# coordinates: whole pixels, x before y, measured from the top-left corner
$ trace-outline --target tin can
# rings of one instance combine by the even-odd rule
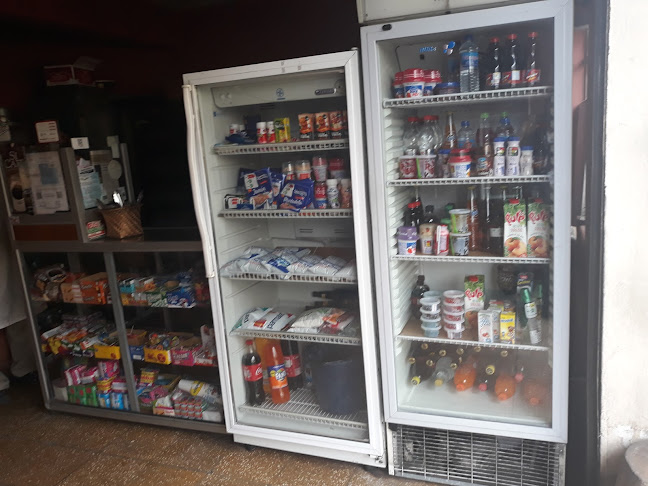
[[[267,137],[268,143],[275,143],[276,141],[275,131],[274,126],[274,121],[268,121],[266,122],[267,132]]]
[[[300,133],[299,138],[302,141],[309,141],[314,139],[314,115],[311,113],[298,114],[299,128]]]
[[[257,122],[256,124],[257,136],[257,143],[260,144],[264,144],[268,143],[267,132],[267,127],[266,122]]]
[[[275,133],[276,143],[288,143],[291,141],[290,122],[289,118],[286,117],[282,118],[276,118],[274,121],[274,127]]]
[[[325,182],[317,182],[314,189],[315,209],[327,209],[328,205],[327,200],[327,190]]]

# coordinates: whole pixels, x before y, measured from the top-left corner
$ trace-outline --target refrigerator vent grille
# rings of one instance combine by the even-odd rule
[[[465,484],[515,486],[559,486],[563,484],[562,476],[564,460],[564,445],[555,443],[461,432],[405,426],[398,426],[393,433],[393,458],[395,475],[427,480],[445,484]]]

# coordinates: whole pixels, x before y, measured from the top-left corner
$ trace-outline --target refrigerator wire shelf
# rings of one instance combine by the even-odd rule
[[[290,275],[270,274],[244,273],[239,274],[227,275],[221,275],[222,278],[226,278],[234,280],[270,281],[285,282],[300,282],[319,283],[351,285],[357,285],[357,279],[346,278],[342,277],[315,275],[304,275],[294,274]]]
[[[349,336],[328,334],[270,331],[243,329],[238,328],[231,331],[231,335],[249,338],[261,338],[287,340],[316,343],[318,343],[359,346],[362,344],[360,336]]]
[[[392,433],[394,470],[396,476],[427,480],[443,484],[463,485],[467,484],[507,486],[561,486],[564,482],[565,448],[564,444],[548,442],[425,428],[399,425],[394,428]]]
[[[315,424],[335,426],[354,429],[368,430],[367,419],[366,412],[362,411],[350,414],[340,415],[329,413],[321,409],[313,392],[305,388],[289,392],[291,396],[289,402],[281,404],[274,404],[269,397],[263,404],[258,406],[244,405],[240,406],[241,411],[267,416],[301,421]]]
[[[431,96],[416,98],[405,98],[385,99],[383,102],[383,108],[412,108],[443,104],[457,104],[506,100],[519,99],[521,100],[552,95],[553,89],[550,87],[532,87],[530,88],[519,88],[488,91],[483,91],[464,93],[459,93]]]
[[[398,340],[427,342],[442,343],[450,345],[479,347],[484,348],[507,349],[512,349],[528,351],[550,351],[549,347],[540,345],[499,343],[486,343],[475,340],[465,340],[449,339],[444,337],[444,331],[442,330],[439,337],[431,338],[424,336],[420,324],[420,320],[413,317],[412,316],[398,336],[396,336]],[[550,327],[547,323],[543,323],[546,330]],[[464,333],[469,333],[467,329]]]
[[[450,179],[445,178],[433,179],[414,179],[392,180],[387,182],[387,186],[435,186],[476,185],[499,184],[541,183],[546,182],[552,182],[551,176],[547,175],[535,175],[531,176],[490,177],[477,177]]]
[[[550,264],[551,258],[520,258],[500,257],[481,255],[469,256],[459,256],[419,255],[404,255],[396,254],[391,256],[391,260],[402,261],[437,262],[442,263],[483,263],[506,264]]]
[[[263,209],[259,210],[224,210],[219,213],[219,216],[230,219],[277,219],[300,218],[320,218],[324,219],[337,218],[353,218],[353,209],[303,209],[299,212],[287,210]]]
[[[259,144],[241,145],[215,145],[213,150],[216,155],[231,155],[262,154],[315,151],[348,149],[349,145],[348,139],[337,139],[333,140],[327,140],[300,142]]]

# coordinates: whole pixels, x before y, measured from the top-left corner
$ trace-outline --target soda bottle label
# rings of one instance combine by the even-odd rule
[[[501,238],[503,235],[503,228],[501,227],[493,227],[489,228],[489,234],[491,238]]]
[[[289,378],[293,378],[298,377],[302,373],[300,356],[297,354],[284,357],[286,373]]]
[[[540,70],[538,69],[530,69],[526,71],[526,81],[527,85],[531,86],[536,85],[540,83]]]
[[[247,365],[243,366],[243,372],[245,381],[255,382],[263,379],[263,370],[260,364],[255,364],[253,365]]]
[[[519,87],[521,83],[521,71],[519,70],[512,70],[511,73],[510,79],[510,83],[511,87]]]
[[[495,89],[499,88],[501,80],[501,73],[499,72],[494,72],[487,75],[486,86],[491,88],[495,88]]]
[[[278,364],[280,365],[268,366],[269,379],[270,383],[272,389],[280,389],[288,386],[286,369],[284,364]]]
[[[531,344],[532,344],[536,345],[541,343],[542,337],[541,331],[538,329],[530,329],[529,334]]]

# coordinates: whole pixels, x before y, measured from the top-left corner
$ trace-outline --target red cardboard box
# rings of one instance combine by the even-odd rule
[[[72,85],[77,85],[94,86],[94,72],[95,68],[101,61],[88,57],[80,57],[72,64],[49,66],[45,66],[44,70],[47,86]]]

